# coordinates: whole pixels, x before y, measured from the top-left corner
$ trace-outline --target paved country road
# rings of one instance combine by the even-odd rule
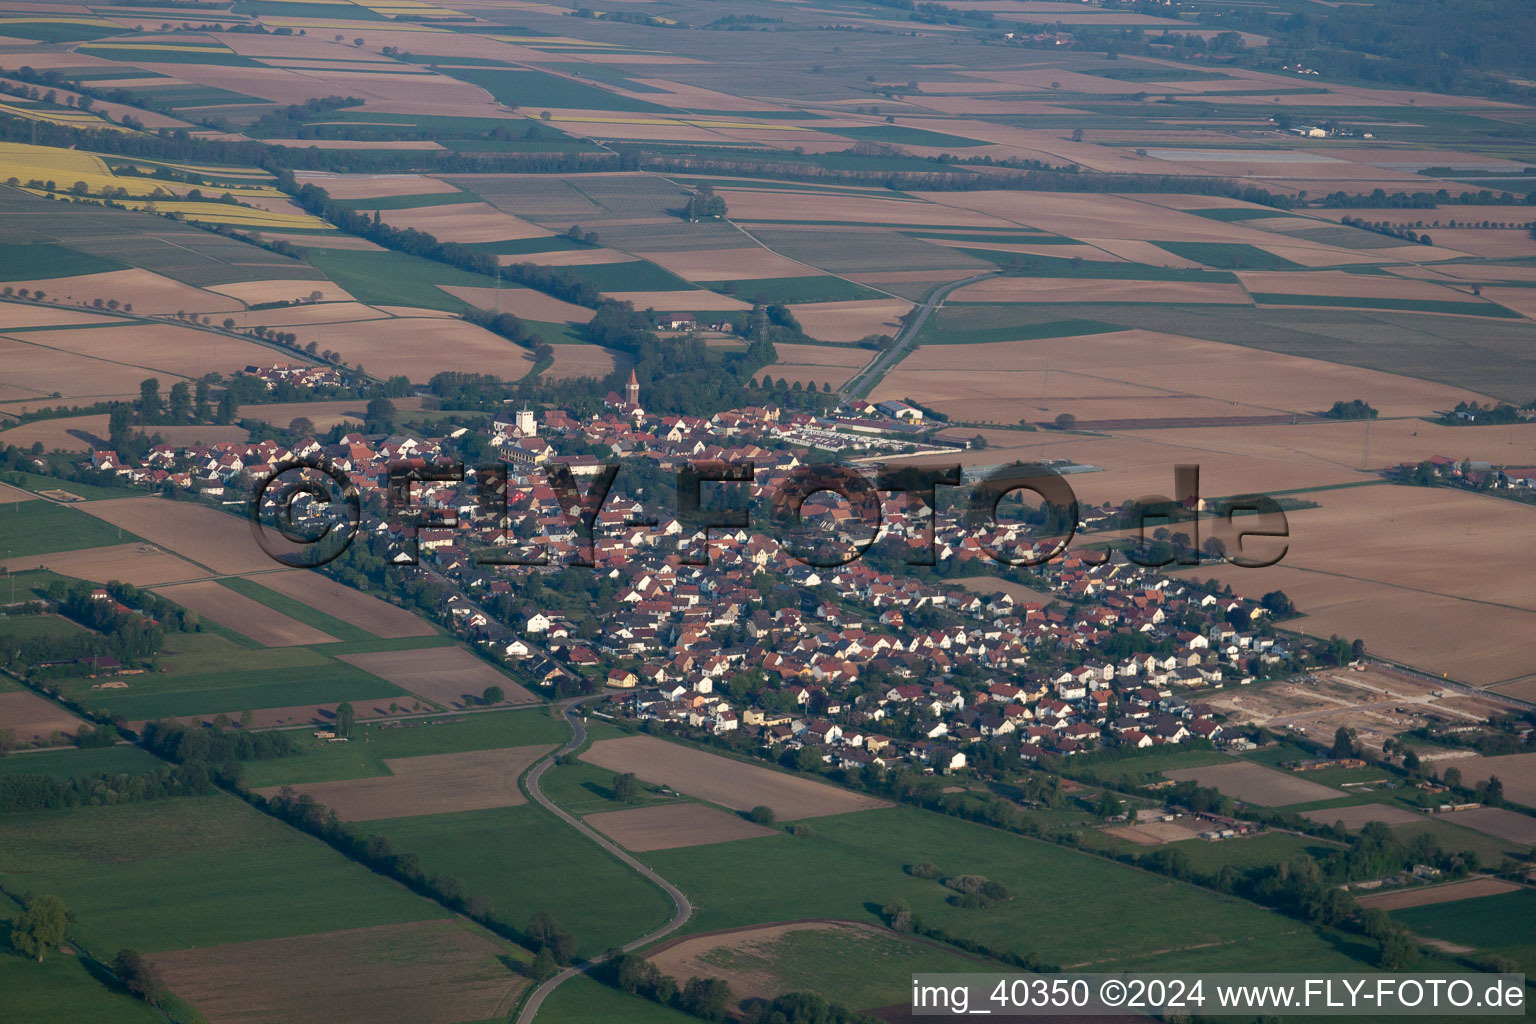
[[[567,744],[538,762],[530,771],[526,779],[527,790],[536,801],[563,821],[633,869],[665,892],[672,901],[675,909],[671,919],[659,928],[621,947],[622,953],[647,945],[675,931],[688,921],[693,911],[692,905],[680,890],[612,842],[555,804],[541,792],[539,785],[541,777],[561,755],[579,748],[587,736],[579,712],[581,704],[597,698],[588,697],[571,701],[564,706],[564,713],[573,729],[573,737]],[[538,986],[529,996],[517,1017],[517,1024],[531,1024],[546,997],[563,982],[602,963],[606,956],[599,956],[568,968]]]
[[[847,382],[838,391],[839,395],[850,398],[862,396],[873,387],[890,367],[903,358],[931,314],[940,306],[947,295],[958,288],[990,278],[1001,271],[989,271],[984,273],[943,285],[934,290],[922,304],[914,308],[914,314],[905,328],[898,334],[893,345]]]

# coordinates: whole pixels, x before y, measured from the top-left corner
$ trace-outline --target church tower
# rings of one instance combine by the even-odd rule
[[[639,385],[633,369],[632,369],[627,383],[625,389],[625,400],[628,405],[638,407],[639,405]]]

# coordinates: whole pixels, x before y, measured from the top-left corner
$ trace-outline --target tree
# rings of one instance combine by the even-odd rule
[[[1358,756],[1359,747],[1356,741],[1356,735],[1354,730],[1341,726],[1336,731],[1333,745],[1331,751],[1331,756],[1337,759],[1350,758]]]
[[[127,990],[151,1005],[158,1003],[164,992],[163,984],[153,966],[136,950],[125,948],[118,953],[110,965],[112,971]]]
[[[560,972],[560,968],[552,952],[549,947],[543,947],[538,952],[530,968],[530,972],[535,982],[541,983],[553,977]]]
[[[43,962],[45,952],[60,945],[65,938],[68,922],[68,910],[61,899],[54,895],[41,895],[31,900],[23,914],[12,922],[11,941],[14,948],[24,956],[34,956],[39,963]]]
[[[1462,782],[1462,775],[1459,769],[1454,767],[1449,767],[1444,771],[1443,781],[1446,786],[1453,789],[1461,787]]]
[[[1496,776],[1491,776],[1482,788],[1485,802],[1493,807],[1501,807],[1504,801],[1504,789],[1502,781]]]
[[[398,413],[394,403],[387,398],[380,397],[369,400],[365,412],[368,429],[384,432],[392,431]]]
[[[751,821],[760,825],[771,826],[775,821],[776,817],[774,809],[767,805],[757,805],[752,808],[748,815]]]
[[[338,736],[349,737],[355,721],[355,710],[351,702],[343,702],[335,709],[335,731]]]
[[[498,704],[505,700],[505,691],[501,686],[493,685],[486,688],[482,695],[482,700],[484,704],[491,705]]]
[[[181,422],[192,418],[193,404],[191,386],[185,381],[179,381],[172,385],[169,394],[169,416],[174,420]]]
[[[1408,749],[1403,756],[1403,767],[1410,772],[1416,772],[1420,767],[1420,758],[1414,750]]]
[[[1098,815],[1103,818],[1111,818],[1123,814],[1123,804],[1112,790],[1106,789],[1101,792],[1097,808]]]
[[[142,422],[147,422],[160,416],[163,411],[163,405],[159,389],[159,382],[157,378],[149,378],[141,381],[140,388],[139,411]]]
[[[316,432],[315,424],[309,417],[299,416],[292,419],[288,425],[288,432],[302,439],[312,437]]]
[[[1054,423],[1057,428],[1063,430],[1071,430],[1076,428],[1076,417],[1070,413],[1062,413],[1055,417]]]
[[[1417,947],[1404,931],[1395,930],[1383,940],[1377,963],[1382,969],[1390,971],[1403,971],[1413,968],[1419,963],[1420,955]]]
[[[712,978],[706,979],[690,978],[682,992],[681,1003],[685,1011],[709,1021],[724,1021],[728,1016],[732,1000],[729,984],[721,979]]]
[[[612,782],[613,800],[627,804],[634,803],[639,797],[639,787],[635,773],[621,773],[614,776]]]

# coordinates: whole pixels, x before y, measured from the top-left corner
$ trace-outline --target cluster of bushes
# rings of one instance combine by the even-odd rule
[[[958,875],[945,880],[943,885],[955,891],[948,901],[953,905],[968,909],[985,909],[1013,898],[1012,892],[1004,885],[980,875]]]

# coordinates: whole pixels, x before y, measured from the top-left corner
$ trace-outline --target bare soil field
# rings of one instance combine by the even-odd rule
[[[546,745],[518,747],[385,760],[392,775],[370,778],[299,785],[292,788],[308,794],[347,821],[365,821],[448,813],[519,805],[526,802],[517,780],[525,770],[552,747]],[[269,797],[279,792],[282,787],[269,787],[256,792]]]
[[[38,500],[36,495],[31,492],[0,482],[0,504],[31,500]]]
[[[886,802],[799,777],[646,736],[597,741],[580,757],[586,761],[617,772],[632,772],[647,781],[670,786],[690,796],[742,811],[761,805],[771,806],[779,819],[788,821],[888,806]]]
[[[502,289],[460,286],[440,286],[442,290],[475,306],[489,310],[499,309],[525,319],[554,323],[576,322],[584,323],[592,318],[592,310],[559,299],[533,289],[512,287]]]
[[[627,354],[593,345],[554,345],[554,363],[544,372],[544,376],[554,379],[562,379],[580,377],[604,377],[618,370],[631,368],[634,359]]]
[[[1322,507],[1287,513],[1292,541],[1284,562],[1271,568],[1243,570],[1230,566],[1212,567],[1215,576],[1249,593],[1264,593],[1281,586],[1307,615],[1294,626],[1310,634],[1334,632],[1365,638],[1370,647],[1404,662],[1483,686],[1529,674],[1529,645],[1514,639],[1527,636],[1536,616],[1536,602],[1507,559],[1489,559],[1488,551],[1526,552],[1532,513],[1529,507],[1459,490],[1382,486],[1343,489],[1314,495]],[[1490,636],[1487,630],[1508,629],[1516,622],[1515,636]]]
[[[166,314],[182,310],[201,313],[229,312],[243,308],[240,302],[230,297],[182,283],[146,270],[135,268],[74,277],[47,279],[13,283],[16,288],[43,289],[46,294],[73,304],[87,304],[98,298],[132,304],[134,314]]]
[[[536,702],[534,695],[485,662],[460,647],[435,647],[422,649],[341,655],[341,659],[429,701],[451,707],[468,706],[469,699],[478,700],[488,686],[501,686],[510,705]]]
[[[118,366],[144,374],[170,375],[194,379],[214,370],[230,374],[250,365],[282,361],[304,365],[310,361],[298,356],[283,358],[269,348],[221,334],[163,323],[150,323],[117,327],[74,330],[67,328],[29,336],[27,344],[98,360],[104,368]],[[171,382],[162,380],[162,392],[168,391]]]
[[[824,341],[856,341],[870,334],[896,334],[900,329],[900,317],[913,308],[912,303],[898,299],[870,299],[838,302],[796,304],[788,306],[808,335]]]
[[[1466,828],[1527,846],[1536,845],[1536,818],[1501,808],[1484,807],[1458,812],[1443,819]]]
[[[1092,279],[1055,278],[989,278],[950,292],[946,302],[1225,302],[1234,306],[1252,306],[1246,292],[1235,284],[1206,283],[1198,281],[1099,281]]]
[[[0,401],[20,403],[13,411],[19,412],[60,405],[60,399],[69,400],[71,404],[89,404],[97,400],[130,398],[138,395],[138,383],[147,375],[143,367],[75,355],[33,343],[0,338]],[[59,398],[51,397],[57,391]]]
[[[1201,827],[1197,824],[1182,819],[1174,822],[1154,822],[1130,825],[1107,827],[1103,831],[1108,834],[1145,846],[1159,845],[1198,838]]]
[[[101,583],[119,581],[142,587],[198,579],[208,575],[207,570],[148,544],[134,543],[113,546],[84,549],[18,557],[0,561],[0,567],[12,572],[35,568],[45,568],[58,574]]]
[[[900,362],[873,394],[874,398],[926,395],[944,412],[942,400],[971,402],[989,396],[996,407],[991,413],[967,405],[964,418],[1015,422],[1023,413],[1006,416],[1008,399],[1049,398],[1050,420],[1061,411],[1073,412],[1081,421],[1106,417],[1080,413],[1066,398],[1125,398],[1113,418],[1166,416],[1159,403],[1145,409],[1134,400],[1134,395],[1199,397],[1275,413],[1314,412],[1328,408],[1333,392],[1367,395],[1381,416],[1418,416],[1465,401],[1491,402],[1489,398],[1463,389],[1372,370],[1151,331],[1131,330],[1086,336],[962,345],[925,345]],[[1051,376],[1048,390],[1044,375],[1048,363]]]
[[[445,242],[469,243],[543,237],[551,235],[548,230],[511,215],[487,203],[482,202],[444,205],[383,211],[382,216],[386,223],[401,229],[411,228],[428,233]]]
[[[240,406],[236,412],[239,417],[259,420],[285,428],[294,418],[308,417],[320,431],[326,431],[343,421],[360,425],[365,421],[366,403],[358,400],[335,400],[317,402],[267,403]],[[421,411],[421,400],[417,398],[390,399],[399,413],[407,415]]]
[[[603,292],[604,297],[620,302],[629,301],[638,309],[654,308],[659,311],[683,311],[696,312],[715,311],[730,312],[750,310],[752,305],[739,299],[702,289],[682,291],[653,291]]]
[[[80,507],[85,511],[190,560],[220,573],[235,574],[274,569],[279,565],[255,542],[248,522],[203,506],[151,497],[136,497],[84,503]]]
[[[117,321],[117,317],[96,315],[78,310],[14,301],[0,302],[0,331],[39,326],[84,325]]]
[[[704,281],[793,277],[805,276],[810,272],[807,266],[759,247],[744,247],[729,249],[710,249],[676,252],[636,253],[641,257],[657,264],[690,281]]]
[[[1337,798],[1341,792],[1284,772],[1271,769],[1254,763],[1235,761],[1231,764],[1208,766],[1164,772],[1164,776],[1180,781],[1193,780],[1202,786],[1213,787],[1236,800],[1263,806],[1277,806]]]
[[[56,731],[72,737],[82,721],[29,691],[0,692],[0,730],[10,730],[19,744],[30,744],[47,740]]]
[[[746,927],[687,937],[663,943],[647,956],[662,974],[677,978],[720,977],[729,983],[733,998],[771,999],[786,992],[786,981],[773,973],[772,966],[778,960],[773,948],[792,933],[812,931],[836,933],[851,960],[864,952],[855,948],[868,943],[877,957],[882,951],[878,944],[913,940],[861,923],[837,921],[794,921]]]
[[[348,362],[362,362],[371,373],[382,376],[403,375],[423,382],[446,369],[492,374],[509,381],[523,378],[533,365],[532,353],[486,330],[465,321],[433,317],[401,318],[293,329],[303,343],[313,340],[338,350]]]
[[[779,834],[778,830],[756,824],[706,805],[693,803],[674,804],[597,813],[584,817],[584,821],[627,849],[637,852],[705,845]]]
[[[166,983],[212,1024],[240,1024],[279,1020],[293,1024],[328,1024],[353,1020],[389,1024],[455,1024],[463,1020],[503,1019],[528,981],[503,965],[503,948],[466,924],[442,920],[258,941],[155,954],[149,958]]]
[[[1357,896],[1356,900],[1360,905],[1388,911],[1495,895],[1516,890],[1521,887],[1513,883],[1494,878],[1479,877],[1466,880],[1428,886],[1421,886],[1380,894],[1368,894]]]
[[[261,586],[306,604],[326,614],[383,638],[396,638],[435,635],[437,631],[422,618],[404,609],[373,596],[343,585],[316,571],[308,570],[295,570],[260,575],[252,579]]]
[[[436,178],[420,174],[342,174],[314,171],[297,171],[294,178],[301,184],[313,184],[326,190],[333,200],[349,200],[414,195],[448,194],[460,191],[455,186]]]
[[[107,441],[108,415],[99,415],[33,421],[0,433],[0,443],[29,448],[36,442],[42,442],[46,450],[84,451],[111,447]],[[160,434],[169,444],[213,444],[226,441],[241,442],[249,440],[249,433],[239,426],[203,424],[195,425],[153,427],[150,431]]]
[[[1365,639],[1369,649],[1389,658],[1483,687],[1530,673],[1530,635],[1536,628],[1536,617],[1529,611],[1441,593],[1427,593],[1376,580],[1356,580],[1343,575],[1289,564],[1301,548],[1295,545],[1283,563],[1270,568],[1245,570],[1227,566],[1202,566],[1201,579],[1212,575],[1245,594],[1258,595],[1281,588],[1307,615],[1286,623],[1284,629],[1324,639],[1334,634]],[[1494,579],[1500,571],[1481,556],[1476,565]]]
[[[1275,236],[1233,223],[1225,223],[1141,201],[1140,197],[1009,191],[980,191],[941,194],[944,204],[1016,224],[1025,225],[1073,238],[1092,238],[1175,241],[1232,242],[1256,244],[1275,242]]]
[[[331,281],[303,279],[299,280],[274,280],[250,281],[210,286],[208,290],[234,298],[247,305],[269,302],[307,300],[317,291],[320,295],[319,302],[350,302],[355,301],[351,295]]]
[[[856,348],[809,345],[782,344],[774,346],[778,360],[764,369],[776,379],[782,376],[789,382],[814,380],[819,384],[826,381],[837,387],[847,380],[858,369],[868,363],[875,354],[873,350]]]
[[[198,581],[156,588],[160,595],[195,612],[200,616],[218,623],[268,647],[277,647],[336,642],[335,637],[263,605],[214,581]]]
[[[1468,783],[1485,780],[1495,774],[1503,784],[1506,798],[1526,806],[1536,807],[1536,753],[1487,757],[1478,755],[1453,762],[1460,770],[1464,780]]]
[[[1398,806],[1378,804],[1367,804],[1354,806],[1315,810],[1302,812],[1302,816],[1320,824],[1329,825],[1342,821],[1347,829],[1358,830],[1372,820],[1389,825],[1423,821],[1425,816]]]

